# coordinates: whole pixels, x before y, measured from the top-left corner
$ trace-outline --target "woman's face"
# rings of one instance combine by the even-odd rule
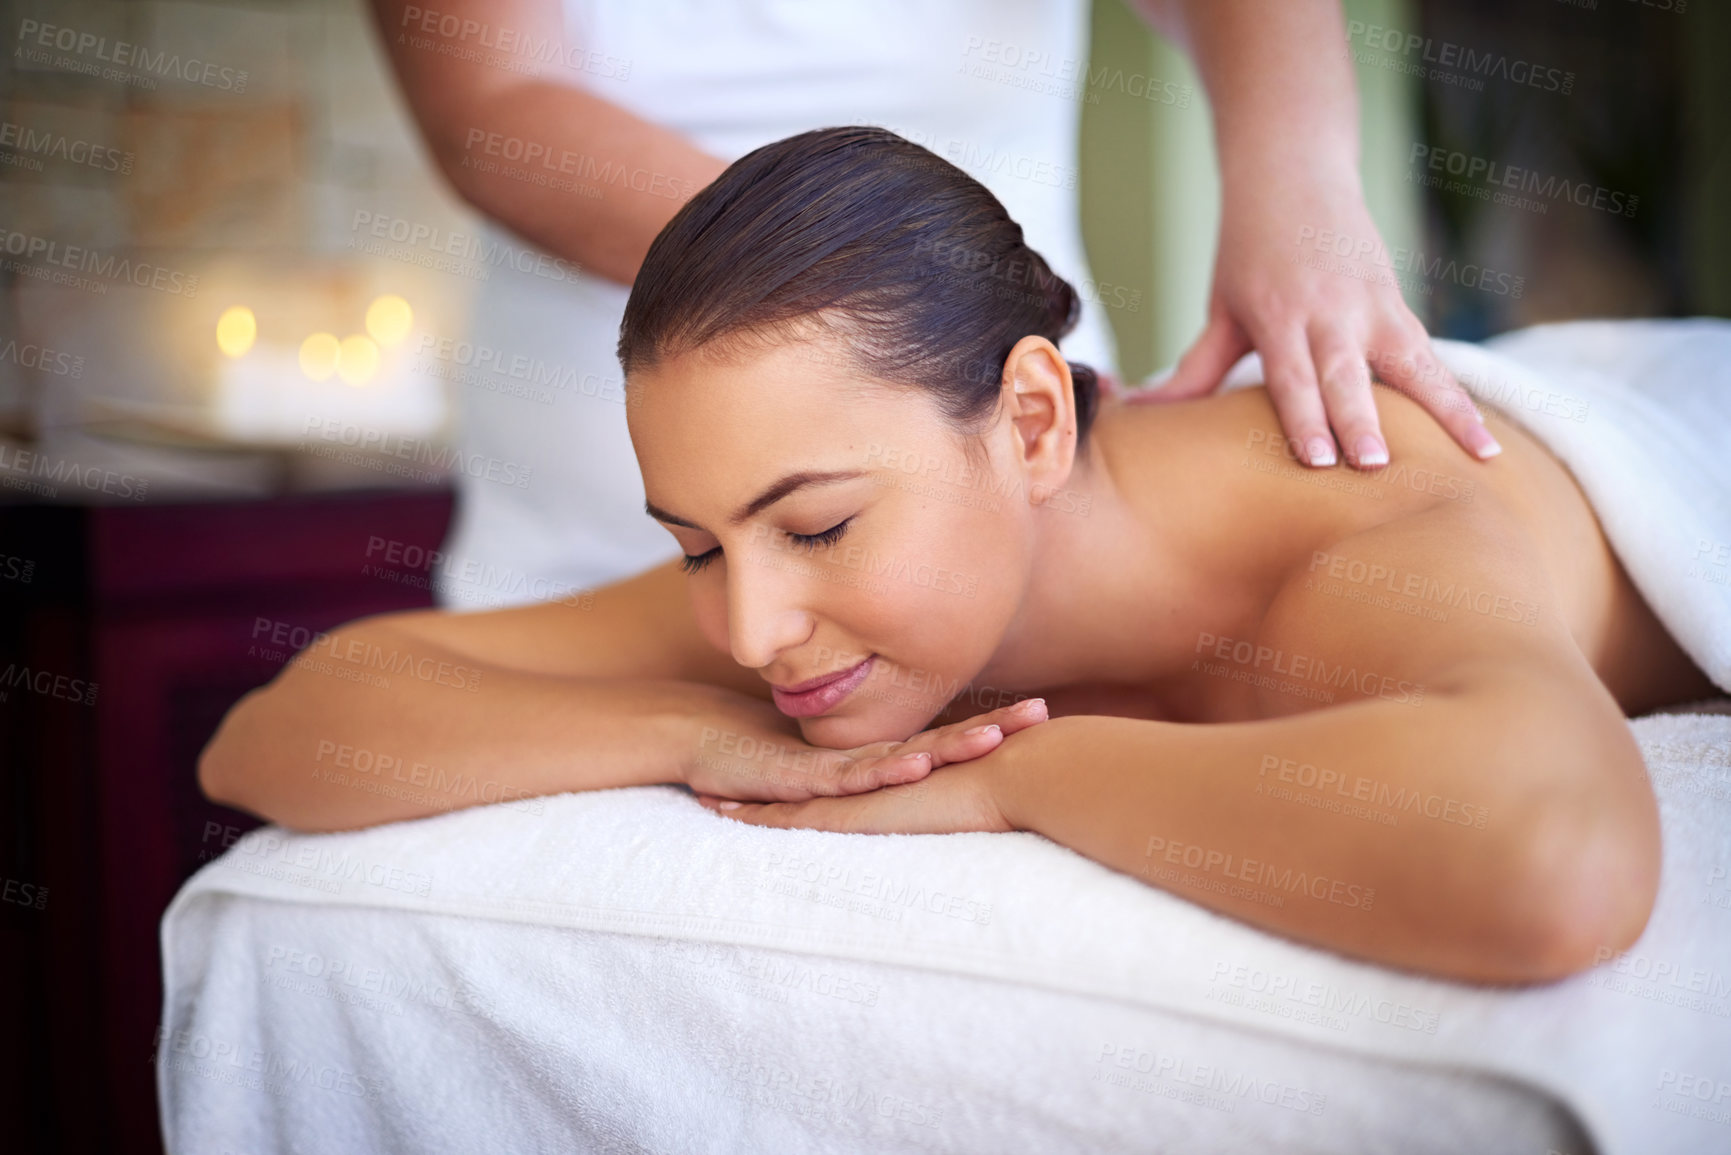
[[[704,348],[632,375],[628,420],[651,508],[684,549],[696,619],[710,642],[778,687],[790,687],[872,662],[828,693],[775,697],[783,711],[798,717],[809,743],[841,748],[908,736],[924,727],[949,700],[965,692],[995,705],[997,689],[969,685],[1003,640],[1021,602],[1032,562],[1035,529],[1012,426],[1006,419],[990,427],[972,461],[926,391],[870,380],[849,360],[839,338],[823,335],[718,356]],[[830,700],[848,681],[858,684],[838,702]]]

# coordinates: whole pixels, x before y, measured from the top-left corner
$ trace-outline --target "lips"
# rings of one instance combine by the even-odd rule
[[[772,685],[772,694],[776,707],[787,716],[799,718],[816,716],[834,708],[865,680],[870,671],[876,655],[871,655],[853,667],[806,681],[787,688]]]
[[[773,686],[773,688],[789,694],[797,694],[812,690],[843,677],[857,667],[857,665],[812,678],[797,684],[786,686]]]

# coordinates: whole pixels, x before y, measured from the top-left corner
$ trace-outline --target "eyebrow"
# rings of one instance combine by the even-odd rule
[[[729,524],[736,527],[758,513],[799,489],[809,485],[821,485],[866,476],[866,472],[861,470],[842,471],[803,471],[785,475],[729,517]],[[703,527],[659,507],[646,499],[644,507],[647,514],[659,521],[702,531]]]

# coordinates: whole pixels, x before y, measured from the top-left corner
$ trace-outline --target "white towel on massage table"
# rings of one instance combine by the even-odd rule
[[[1297,1126],[1341,1108],[1316,1081],[1336,1055],[1370,1058],[1394,1068],[1477,1073],[1535,1087],[1565,1104],[1609,1155],[1731,1151],[1731,718],[1702,713],[1634,721],[1660,802],[1665,856],[1659,904],[1639,944],[1589,973],[1543,987],[1508,992],[1422,979],[1301,946],[1204,910],[1033,835],[861,836],[754,828],[715,817],[669,786],[561,796],[329,836],[257,830],[188,882],[164,918],[165,1007],[157,1076],[170,1151],[567,1150],[577,1134],[601,1150],[1079,1150],[1131,1141],[1119,1128],[1160,1095],[1241,1102],[1290,1126],[1282,1150],[1359,1150]],[[1512,413],[1571,465],[1643,594],[1720,687],[1731,686],[1731,603],[1714,554],[1731,536],[1724,439],[1731,426],[1731,323],[1556,326],[1502,339],[1524,361],[1445,341],[1444,356],[1484,401],[1501,389]],[[773,989],[739,958],[805,961],[789,980],[807,997],[806,1040],[756,1038],[746,1018],[667,993],[668,969]],[[668,948],[651,971],[628,959],[584,973],[558,964],[577,933]],[[1597,340],[1607,349],[1592,363],[1661,377],[1699,345],[1703,387],[1612,380],[1566,363]],[[293,927],[310,908],[346,919],[346,956],[310,964]],[[936,1036],[950,1049],[921,1083],[883,1066],[884,1039]],[[1160,1150],[1226,1150],[1238,1116],[1220,1108]],[[1155,1010],[1207,1031],[1180,1053],[1127,1027]],[[564,1021],[558,1008],[600,988],[629,1010],[618,1021]],[[1266,1037],[1304,1045],[1318,1057],[1311,1072],[1250,1055]],[[968,1016],[1026,991],[1008,1031]],[[306,1015],[283,1015],[272,1000],[292,987]],[[907,998],[881,998],[895,974],[909,976]],[[698,1035],[672,1046],[669,1035],[698,1015]],[[1413,1119],[1434,1145],[1450,1122]],[[1671,415],[1641,397],[1684,398]],[[1020,1036],[1052,1042],[1050,1053],[1015,1045]]]

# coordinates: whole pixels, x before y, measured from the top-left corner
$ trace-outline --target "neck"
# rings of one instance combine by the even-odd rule
[[[1038,533],[1027,592],[1004,638],[977,682],[1014,692],[1033,692],[1079,684],[1149,685],[1187,665],[1203,622],[1217,621],[1223,593],[1217,573],[1210,572],[1206,541],[1175,495],[1183,493],[1180,460],[1146,456],[1146,438],[1140,440],[1133,476],[1106,421],[1097,424],[1063,492],[1035,510]]]

